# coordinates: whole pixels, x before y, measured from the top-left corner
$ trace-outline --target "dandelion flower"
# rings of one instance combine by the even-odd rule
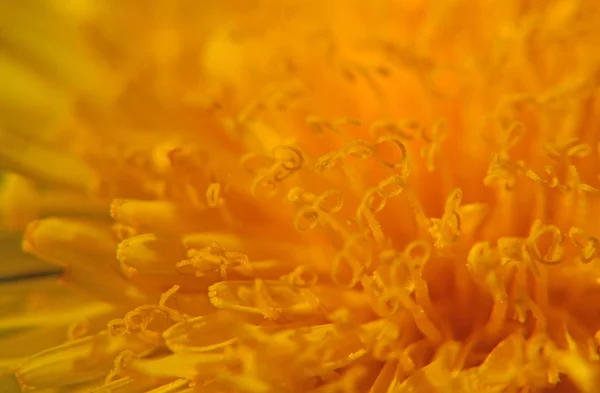
[[[600,174],[600,8],[594,0],[504,1],[464,0],[358,0],[54,1],[0,2],[0,165],[4,172],[1,201],[0,390],[57,392],[248,393],[452,393],[599,392],[600,388],[600,258],[599,254]]]

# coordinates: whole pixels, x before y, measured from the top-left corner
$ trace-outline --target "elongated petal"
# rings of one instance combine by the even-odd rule
[[[101,376],[110,370],[115,355],[124,349],[141,350],[145,348],[141,343],[134,340],[128,340],[124,337],[112,337],[105,332],[99,334],[70,342],[44,351],[24,361],[16,367],[15,372],[22,387],[26,389],[36,389],[56,387],[87,381]]]
[[[200,353],[196,354],[186,353],[179,353],[156,359],[140,360],[131,364],[131,370],[149,375],[155,376],[188,378],[192,379],[204,376],[206,377],[218,372],[225,370],[229,367],[233,367],[236,363],[235,359],[230,355],[215,353]]]
[[[124,294],[132,299],[144,298],[142,293],[118,275],[117,265],[113,253],[116,246],[116,241],[105,227],[91,223],[60,219],[46,219],[30,223],[25,234],[24,245],[25,250],[47,260],[65,265],[67,269],[66,279],[71,280],[107,300],[117,299]],[[113,282],[112,286],[103,286],[102,282]]]

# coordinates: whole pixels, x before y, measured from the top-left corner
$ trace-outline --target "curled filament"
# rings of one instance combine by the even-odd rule
[[[268,198],[274,196],[278,189],[278,183],[282,182],[300,170],[304,164],[305,160],[303,155],[297,147],[289,146],[278,146],[273,150],[274,162],[267,170],[263,165],[270,161],[263,156],[259,155],[248,155],[242,158],[242,165],[248,170],[256,175],[251,187],[251,192],[257,197]]]
[[[326,154],[320,157],[317,161],[314,168],[318,171],[323,172],[334,167],[343,157],[343,154],[338,151],[334,151]]]
[[[358,260],[354,259],[342,251],[335,256],[331,271],[331,278],[334,283],[342,287],[350,289],[356,286],[364,273],[364,269]]]
[[[278,163],[285,169],[291,172],[295,172],[299,170],[303,165],[305,160],[303,155],[300,150],[295,147],[291,146],[279,146],[274,149],[274,156]]]
[[[199,250],[191,249],[188,253],[188,259],[181,261],[176,264],[176,268],[183,268],[187,266],[191,266],[195,272],[195,275],[199,277],[210,273],[217,272],[223,277],[225,277],[229,268],[243,266],[248,264],[248,257],[244,254],[236,252],[228,252],[215,242],[213,244]]]
[[[379,314],[384,317],[388,317],[394,315],[403,305],[403,298],[404,294],[402,294],[400,289],[395,290],[387,290],[382,293],[377,299],[377,306]]]
[[[311,193],[306,191],[300,187],[294,187],[289,191],[287,199],[291,202],[303,204],[310,204],[316,199],[315,195]]]
[[[365,193],[357,210],[357,220],[362,226],[373,224],[373,222],[369,223],[368,221],[373,221],[374,219],[373,215],[380,212],[384,209],[389,198],[397,196],[404,190],[405,180],[401,175],[394,175],[379,183],[379,185],[370,189]]]
[[[447,199],[445,206],[445,211],[441,219],[431,219],[431,223],[430,232],[435,241],[434,245],[438,248],[446,247],[456,242],[461,231],[461,218],[459,213],[459,209],[462,198],[462,191],[459,189],[454,189]]]
[[[410,243],[405,249],[403,253],[405,260],[409,261],[411,267],[416,271],[421,272],[426,262],[430,259],[431,255],[431,247],[425,241],[421,241],[417,240]]]
[[[404,168],[406,166],[407,158],[407,153],[406,148],[400,139],[394,136],[380,136],[377,140],[373,147],[373,152],[377,160],[387,167],[394,169]]]
[[[446,135],[446,125],[444,120],[439,120],[432,128],[431,136],[427,136],[425,133],[421,132],[421,135],[426,144],[422,149],[421,154],[426,162],[426,167],[429,172],[432,172],[435,168],[434,162],[435,156],[441,149],[441,145]]]
[[[541,221],[536,221],[531,230],[530,235],[527,241],[527,250],[533,259],[538,262],[547,265],[552,265],[560,263],[564,258],[564,247],[561,245],[564,240],[564,236],[560,230],[560,229],[553,225],[542,226]],[[547,233],[551,234],[551,241],[547,251],[543,256],[538,244],[541,237]]]
[[[374,187],[367,191],[363,197],[360,205],[359,206],[359,210],[365,209],[373,214],[380,212],[384,209],[388,198],[383,196],[378,187]]]
[[[544,179],[531,170],[527,170],[525,173],[526,176],[532,180],[538,182],[539,184],[547,186],[551,188],[557,187],[559,185],[559,181],[557,176],[554,171],[554,169],[550,166],[545,166],[544,171],[552,178],[549,180]]]
[[[404,189],[406,182],[408,173],[401,175],[396,174],[380,182],[377,188],[378,188],[379,193],[382,197],[387,198],[398,196]]]
[[[347,124],[358,126],[362,123],[358,120],[346,117],[335,120],[333,123],[329,121],[319,118],[315,116],[310,116],[305,120],[306,124],[310,127],[313,132],[318,135],[323,134],[326,129],[334,131],[340,133],[339,127],[340,125]]]
[[[316,271],[311,267],[307,265],[302,265],[297,267],[294,271],[284,277],[284,278],[290,285],[301,288],[310,287],[315,286],[318,280],[318,275]]]
[[[221,206],[224,204],[224,200],[222,196],[223,191],[222,187],[220,183],[211,183],[208,187],[206,193],[206,197],[207,205],[212,208],[216,208]]]
[[[509,150],[520,142],[524,135],[525,128],[523,123],[519,122],[514,122],[506,129],[500,134],[500,142],[499,140],[500,148],[500,153],[502,157],[507,158]]]
[[[577,138],[571,138],[563,141],[552,140],[545,144],[544,143],[543,149],[544,153],[551,159],[555,161],[560,161],[574,157],[577,158],[584,158],[590,156],[592,153],[592,148],[589,144],[581,143],[580,144]]]
[[[600,196],[600,190],[593,187],[587,184],[582,183],[577,169],[574,165],[570,165],[568,169],[568,189],[572,190],[578,194],[588,193],[596,196]]]
[[[484,185],[489,186],[498,183],[502,184],[507,192],[513,189],[516,183],[518,177],[524,170],[522,163],[518,162],[516,163],[500,156],[499,154],[495,154],[492,158],[486,177],[484,179]]]
[[[374,154],[374,148],[370,144],[365,141],[361,140],[355,140],[350,142],[342,148],[342,151],[345,155],[360,159],[366,159],[372,157]]]
[[[329,190],[324,193],[318,197],[314,203],[314,207],[319,210],[332,214],[339,212],[342,208],[344,203],[342,195],[339,191],[335,190]]]
[[[277,182],[268,174],[264,174],[256,177],[251,186],[251,191],[254,196],[261,198],[268,198],[273,196],[277,193],[278,187]]]
[[[297,148],[289,146],[279,146],[274,151],[274,155],[277,160],[277,164],[273,167],[271,171],[273,174],[273,179],[278,182],[283,181],[301,169],[304,163],[304,157],[300,151]]]
[[[582,263],[586,264],[591,262],[596,256],[600,243],[598,239],[594,237],[589,236],[585,231],[579,228],[573,227],[569,231],[568,235],[573,244],[577,247],[581,254],[580,258]],[[581,237],[586,238],[583,242],[577,239]]]
[[[302,232],[306,232],[315,229],[319,222],[320,215],[318,211],[311,206],[303,206],[297,213],[294,220],[294,226],[297,231]]]
[[[307,205],[302,206],[295,216],[294,225],[297,231],[304,232],[314,229],[320,221],[329,222],[335,229],[337,226],[334,219],[331,215],[340,211],[343,206],[343,198],[340,192],[336,190],[329,190],[317,197],[312,194],[306,193],[297,188],[287,196],[290,199],[297,202],[313,202]]]
[[[357,234],[350,237],[346,242],[342,251],[337,254],[334,259],[331,274],[333,282],[345,288],[353,288],[361,279],[367,270],[371,267],[373,260],[371,247],[364,235]]]

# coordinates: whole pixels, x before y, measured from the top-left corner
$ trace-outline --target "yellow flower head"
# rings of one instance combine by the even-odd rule
[[[0,391],[204,393],[473,393],[600,392],[600,228],[597,217],[600,212],[600,6],[596,0],[324,0],[70,0],[1,1],[0,7],[0,167],[5,171],[0,206]]]

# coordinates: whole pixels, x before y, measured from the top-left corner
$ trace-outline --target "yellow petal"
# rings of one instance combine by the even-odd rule
[[[56,185],[82,191],[92,190],[98,182],[96,173],[80,159],[66,152],[56,148],[46,146],[36,139],[15,133],[0,127],[0,169],[8,169],[46,184]]]
[[[15,174],[7,173],[1,178],[2,184],[0,191],[0,219],[1,227],[9,231],[21,231],[26,227],[27,223],[37,218],[39,210],[39,206],[37,202],[37,191],[34,185],[27,179]]]
[[[24,361],[15,368],[15,372],[21,386],[25,389],[38,389],[63,386],[91,380],[101,376],[111,369],[114,357],[120,352],[126,349],[143,350],[144,346],[136,340],[118,336],[111,336],[104,332],[100,334],[69,342],[59,346],[45,350]]]
[[[207,377],[215,374],[235,365],[236,363],[235,357],[229,354],[209,353],[178,353],[155,359],[144,359],[136,361],[131,364],[131,370],[147,375],[162,377],[174,377],[195,379],[202,376]]]
[[[46,260],[61,264],[67,267],[65,280],[71,280],[105,300],[118,302],[124,299],[124,295],[131,300],[138,301],[145,297],[140,290],[124,280],[117,272],[117,266],[113,255],[117,242],[106,227],[100,224],[73,220],[52,218],[31,222],[27,228],[23,243],[24,249]]]
[[[179,233],[200,231],[210,229],[216,226],[218,219],[218,214],[215,210],[195,211],[188,211],[170,202],[162,201],[118,200],[113,201],[111,208],[111,214],[114,219],[122,224],[146,231],[153,232],[162,232]]]

